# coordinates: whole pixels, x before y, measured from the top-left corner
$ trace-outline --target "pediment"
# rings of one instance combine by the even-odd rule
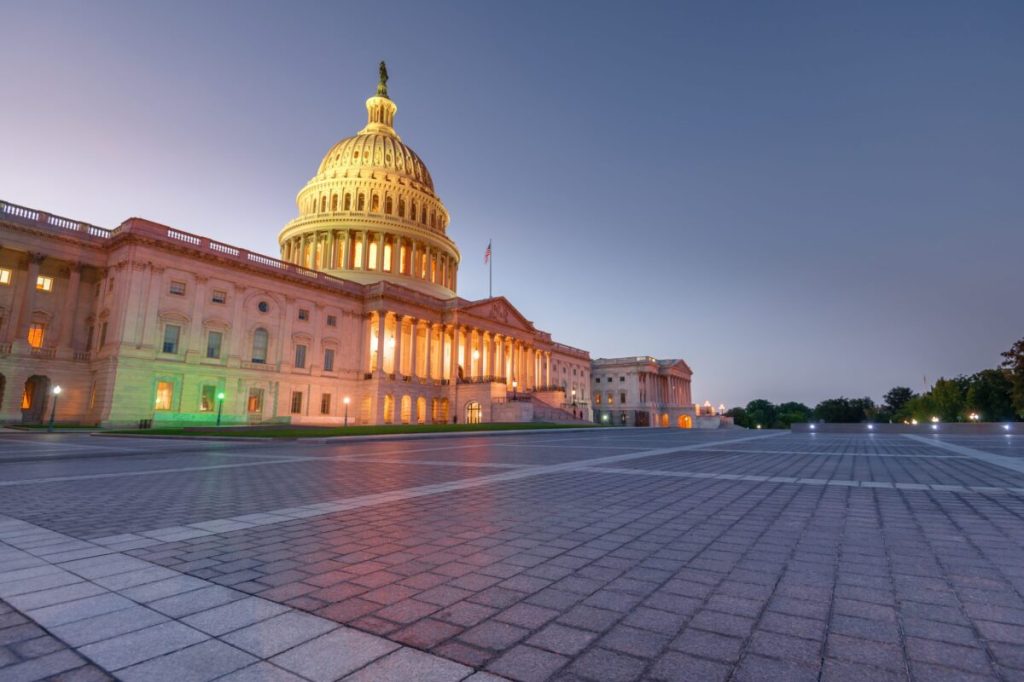
[[[501,324],[527,332],[536,332],[535,328],[531,321],[526,318],[503,296],[467,303],[459,308],[460,313],[473,315],[481,318],[493,320]]]

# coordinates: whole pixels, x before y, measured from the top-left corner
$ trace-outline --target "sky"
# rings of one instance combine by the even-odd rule
[[[1024,331],[1024,2],[1004,2],[514,2],[152,2],[0,0],[5,27],[0,45],[0,199],[110,228],[135,215],[276,256],[276,234],[297,212],[293,199],[334,143],[365,126],[364,100],[375,92],[378,61],[387,60],[398,133],[425,161],[452,219],[448,232],[462,251],[458,294],[470,299],[487,297],[486,244],[492,239],[494,289],[558,341],[588,349],[593,357],[684,357],[693,369],[693,399],[738,406],[756,398],[813,404],[835,395],[880,398],[893,385],[920,389],[940,378],[992,367]]]

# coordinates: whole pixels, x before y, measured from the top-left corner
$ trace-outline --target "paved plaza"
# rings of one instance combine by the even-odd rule
[[[0,676],[2,680],[437,680],[688,680],[871,680],[1024,680],[1024,439],[1018,436],[985,437],[797,434],[736,429],[713,431],[601,429],[350,442],[248,442],[133,439],[60,434],[0,434]]]

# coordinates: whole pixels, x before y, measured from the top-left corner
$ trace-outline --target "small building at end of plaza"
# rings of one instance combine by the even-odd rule
[[[702,406],[693,404],[691,392],[692,370],[683,359],[659,359],[649,356],[632,356],[628,357],[594,359],[591,364],[591,394],[595,422],[610,426],[662,427],[712,429],[733,425],[731,418],[726,417],[708,403]]]

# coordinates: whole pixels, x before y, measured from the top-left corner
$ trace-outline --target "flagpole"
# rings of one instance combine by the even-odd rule
[[[492,240],[489,240],[489,252],[490,254],[488,259],[489,269],[489,298],[493,298],[493,249],[491,248]]]

